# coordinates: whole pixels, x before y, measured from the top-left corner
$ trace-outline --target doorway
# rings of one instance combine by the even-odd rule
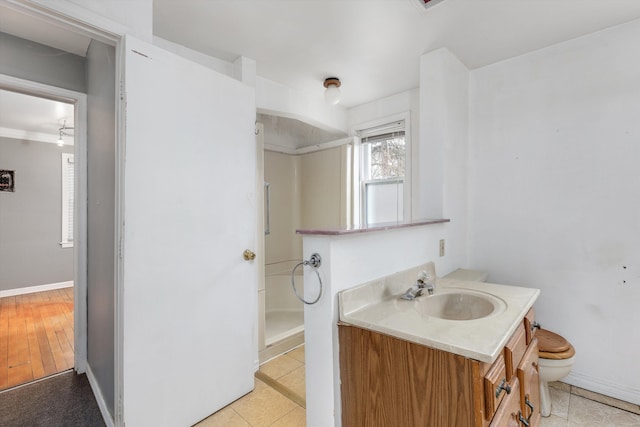
[[[259,292],[261,308],[260,320],[263,326],[260,342],[260,364],[304,344],[304,304],[295,293],[304,299],[304,267],[300,265],[302,258],[302,237],[296,233],[296,229],[313,228],[338,228],[348,226],[351,220],[351,169],[353,139],[340,132],[331,132],[310,125],[299,120],[265,114],[258,114],[258,121],[262,126],[262,170],[258,173],[264,180],[264,283]],[[292,275],[295,268],[296,293],[292,288]],[[313,300],[313,296],[307,296],[308,302]]]
[[[0,168],[2,175],[0,209],[0,304],[0,391],[71,369],[75,366],[74,305],[74,279],[75,189],[74,134],[76,118],[75,103],[50,92],[49,97],[37,96],[23,89],[32,84],[4,77],[0,96]]]

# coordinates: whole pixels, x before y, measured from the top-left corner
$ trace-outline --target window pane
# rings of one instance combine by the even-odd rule
[[[384,139],[366,143],[368,147],[367,150],[369,156],[368,165],[370,174],[369,179],[403,178],[405,174],[405,139],[403,134],[401,135],[389,135],[389,137]]]
[[[391,181],[392,182],[365,183],[366,211],[366,224],[372,224],[394,222],[401,222],[403,219],[403,182]]]

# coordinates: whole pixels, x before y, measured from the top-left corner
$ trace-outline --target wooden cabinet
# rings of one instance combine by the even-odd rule
[[[454,427],[525,426],[538,426],[540,421],[537,340],[527,342],[529,329],[524,320],[508,341],[502,354],[491,364],[413,343],[383,334],[347,324],[339,324],[342,413],[342,426],[347,427],[406,426]]]
[[[538,361],[538,350],[537,339],[534,337],[522,359],[517,371],[517,375],[520,382],[523,385],[520,398],[521,404],[521,412],[528,421],[530,426],[535,426],[539,425],[541,419],[540,408],[539,368]]]

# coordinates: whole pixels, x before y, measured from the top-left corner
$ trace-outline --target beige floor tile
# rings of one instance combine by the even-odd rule
[[[566,420],[568,419],[568,414],[570,398],[570,393],[557,388],[549,387],[550,394],[551,400],[551,414]]]
[[[542,417],[540,425],[540,427],[567,427],[568,422],[567,419],[555,416],[556,415],[551,415],[548,417]]]
[[[270,426],[271,424],[296,408],[296,404],[259,380],[256,380],[256,386],[254,391],[235,402],[231,404],[231,408],[234,410],[253,427],[263,427]]]
[[[303,345],[287,353],[287,355],[288,355],[301,362],[301,363],[305,363],[305,346]]]
[[[306,400],[306,393],[305,370],[305,366],[303,365],[290,373],[282,377],[278,380],[281,384],[290,389],[301,397]]]
[[[306,411],[299,406],[281,418],[271,425],[271,427],[306,427]]]
[[[568,419],[570,426],[574,425],[578,425],[586,427],[636,427],[640,425],[640,415],[634,414],[594,401],[575,395],[571,395],[570,399]]]
[[[274,379],[278,379],[288,374],[303,365],[301,362],[292,357],[287,354],[284,354],[264,364],[260,367],[260,371],[270,377]]]
[[[196,427],[252,427],[242,417],[229,406],[227,406],[199,423],[194,426]]]

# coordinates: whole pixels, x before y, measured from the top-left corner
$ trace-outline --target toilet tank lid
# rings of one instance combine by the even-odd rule
[[[480,270],[465,269],[460,268],[444,276],[444,278],[457,280],[486,282],[488,278],[488,272]]]

